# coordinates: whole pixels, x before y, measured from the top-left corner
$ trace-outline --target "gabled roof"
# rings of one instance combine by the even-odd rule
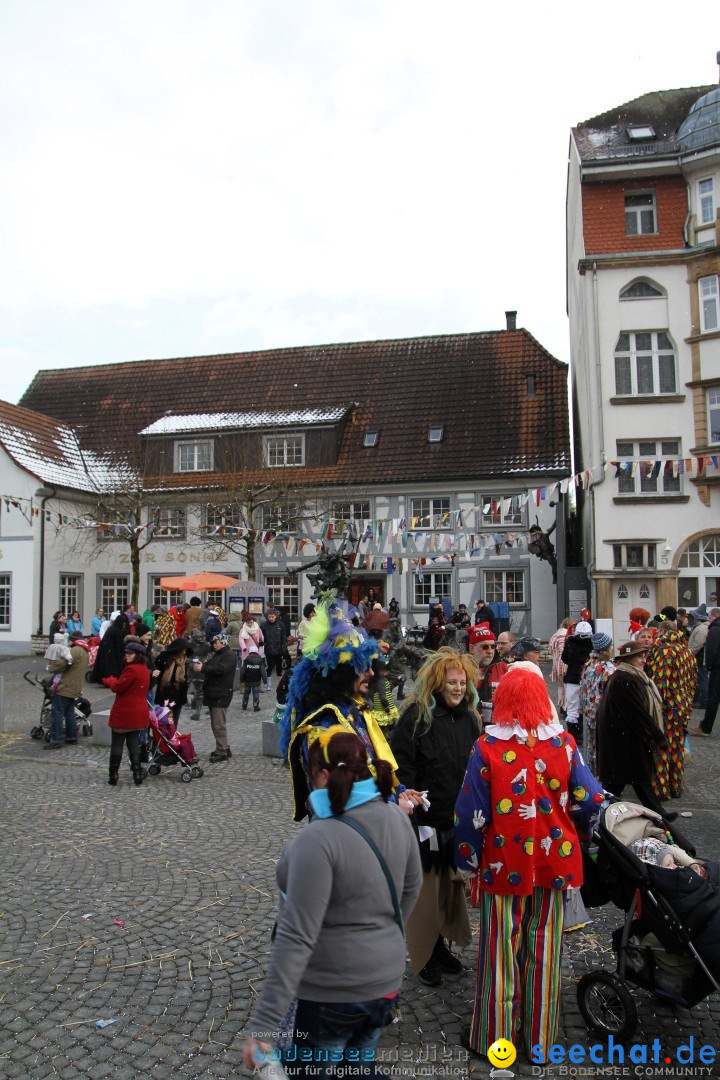
[[[584,163],[593,160],[659,157],[677,154],[680,148],[676,138],[677,129],[697,100],[714,87],[708,86],[695,87],[651,92],[582,122],[572,129],[580,157]],[[627,128],[649,125],[655,130],[655,139],[635,143],[628,135]]]
[[[21,403],[75,428],[82,446],[98,454],[130,448],[135,433],[153,429],[170,413],[175,424],[204,414],[333,412],[341,401],[356,403],[345,429],[337,463],[324,469],[303,470],[303,482],[320,484],[425,483],[451,479],[569,475],[570,465],[567,366],[551,356],[526,329],[493,332],[325,345],[177,359],[153,360],[38,372]],[[213,483],[209,474],[165,477],[167,487]],[[427,434],[430,425],[444,425],[442,442],[429,444]],[[370,429],[380,431],[376,447],[363,448],[363,434]],[[535,394],[529,396],[527,375],[534,374]]]
[[[0,401],[0,442],[10,457],[19,467],[28,472],[44,484],[83,491],[97,491],[109,489],[120,480],[116,468],[109,465],[105,456],[81,451],[75,433],[70,426],[29,409]]]

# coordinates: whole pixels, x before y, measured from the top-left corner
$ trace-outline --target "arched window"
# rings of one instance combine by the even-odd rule
[[[649,279],[643,278],[637,278],[621,290],[619,296],[620,300],[628,300],[651,299],[663,298],[667,296],[667,292],[657,284]]]
[[[674,345],[666,331],[639,331],[620,334],[615,349],[615,396],[641,396],[671,394],[677,394],[676,354]]]

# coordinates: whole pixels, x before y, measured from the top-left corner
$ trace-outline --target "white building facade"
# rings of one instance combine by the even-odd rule
[[[584,550],[593,589],[593,615],[613,620],[615,640],[626,637],[630,609],[639,605],[654,614],[667,604],[689,608],[708,601],[720,582],[720,301],[718,297],[720,162],[720,90],[700,88],[652,93],[575,127],[571,136],[567,204],[568,256],[567,283],[577,467],[596,470],[598,478],[580,504]]]

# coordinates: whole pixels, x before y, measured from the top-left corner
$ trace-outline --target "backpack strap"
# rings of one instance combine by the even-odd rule
[[[366,841],[376,856],[388,884],[393,905],[396,921],[404,934],[404,923],[393,879],[383,855],[371,837],[363,827],[355,821],[344,815],[342,816],[334,816],[333,819],[349,826]]]

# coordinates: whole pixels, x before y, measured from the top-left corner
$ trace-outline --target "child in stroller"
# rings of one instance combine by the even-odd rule
[[[193,779],[204,776],[204,770],[198,765],[198,757],[190,734],[179,734],[172,719],[172,708],[168,703],[151,707],[149,713],[149,726],[152,743],[152,747],[146,774],[153,776],[159,774],[163,766],[180,764],[184,767],[181,776],[183,782],[188,783]]]
[[[676,827],[645,806],[619,801],[607,805],[594,831],[594,847],[585,852],[585,884],[582,891],[586,906],[597,906],[610,900],[625,913],[625,922],[612,934],[612,946],[617,956],[616,973],[594,968],[581,978],[577,992],[579,1008],[587,1024],[599,1033],[629,1039],[637,1024],[637,1009],[626,984],[645,988],[659,998],[689,1008],[720,989],[720,866],[714,860],[698,859],[694,848]]]

